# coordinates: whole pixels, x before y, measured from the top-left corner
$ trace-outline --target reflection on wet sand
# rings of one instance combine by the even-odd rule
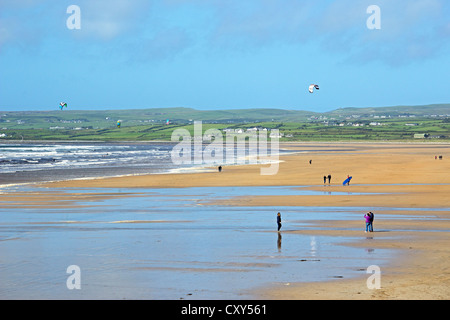
[[[278,252],[281,252],[282,238],[281,234],[282,233],[278,232],[277,244]]]

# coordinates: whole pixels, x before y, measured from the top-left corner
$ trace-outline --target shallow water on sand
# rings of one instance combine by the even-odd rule
[[[325,219],[361,220],[361,211],[349,211],[343,208],[263,207],[254,208],[207,205],[208,200],[246,195],[300,194],[314,192],[291,187],[218,187],[214,188],[153,189],[36,189],[41,192],[86,193],[132,193],[126,197],[79,201],[66,207],[0,208],[0,298],[5,299],[252,299],[252,290],[259,287],[303,281],[318,281],[350,277],[364,273],[368,266],[387,264],[394,251],[370,248],[370,239],[364,248],[354,248],[341,245],[352,238],[301,235],[287,232],[309,227],[306,221]],[[76,264],[81,270],[80,289],[69,290],[66,283],[70,275],[66,269]],[[283,220],[282,233],[276,232],[276,212],[281,210]],[[31,191],[27,186],[15,189]]]

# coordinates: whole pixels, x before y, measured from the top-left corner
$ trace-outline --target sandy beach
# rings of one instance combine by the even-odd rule
[[[292,186],[321,192],[321,195],[278,195],[243,197],[221,200],[207,199],[202,202],[203,206],[213,205],[242,206],[267,206],[340,207],[354,210],[363,208],[360,221],[315,220],[307,221],[315,228],[306,230],[291,230],[282,232],[340,237],[351,237],[356,240],[345,244],[349,246],[364,246],[369,235],[371,247],[397,249],[399,253],[388,266],[381,269],[381,289],[367,289],[367,273],[355,279],[336,279],[331,281],[308,283],[294,283],[259,288],[253,295],[262,299],[445,299],[450,299],[450,196],[450,144],[342,143],[291,143],[282,145],[283,148],[302,152],[282,156],[277,175],[264,176],[260,174],[261,165],[225,166],[221,173],[215,172],[180,174],[162,174],[88,180],[75,180],[42,184],[42,192],[3,193],[0,198],[8,207],[45,207],[63,205],[76,205],[77,199],[90,200],[88,198],[111,197],[111,194],[72,194],[68,197],[64,192],[51,192],[46,190],[73,188],[171,188],[228,186]],[[375,232],[368,234],[364,232],[363,215],[367,209],[376,212]],[[353,177],[349,186],[341,185],[348,175]],[[324,184],[323,175],[333,177]],[[420,218],[423,216],[432,216],[433,220]],[[126,193],[116,197],[126,197]],[[441,155],[444,159],[434,158]]]

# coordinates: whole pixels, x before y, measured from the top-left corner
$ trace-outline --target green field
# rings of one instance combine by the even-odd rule
[[[185,108],[91,111],[72,110],[39,112],[35,111],[21,112],[0,112],[0,141],[13,140],[62,140],[105,141],[148,141],[157,140],[170,141],[174,129],[186,129],[194,135],[194,121],[202,121],[203,132],[209,129],[240,129],[244,132],[251,128],[265,129],[269,132],[277,128],[282,135],[280,141],[362,141],[366,140],[383,141],[418,141],[414,134],[426,134],[427,138],[419,140],[450,141],[450,105],[432,105],[433,106],[397,107],[362,109],[355,108],[339,109],[325,113],[272,109],[224,110],[214,111],[201,111]],[[120,118],[122,124],[119,129],[116,124]],[[170,119],[170,124],[166,124],[166,119]]]

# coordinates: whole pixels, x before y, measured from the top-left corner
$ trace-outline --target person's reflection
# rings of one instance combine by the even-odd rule
[[[310,243],[311,249],[310,248],[311,254],[312,257],[316,256],[317,246],[316,240],[314,236],[313,236],[309,239],[311,239]]]
[[[278,232],[278,237],[277,242],[278,252],[281,252],[281,249],[282,237],[280,232]]]

